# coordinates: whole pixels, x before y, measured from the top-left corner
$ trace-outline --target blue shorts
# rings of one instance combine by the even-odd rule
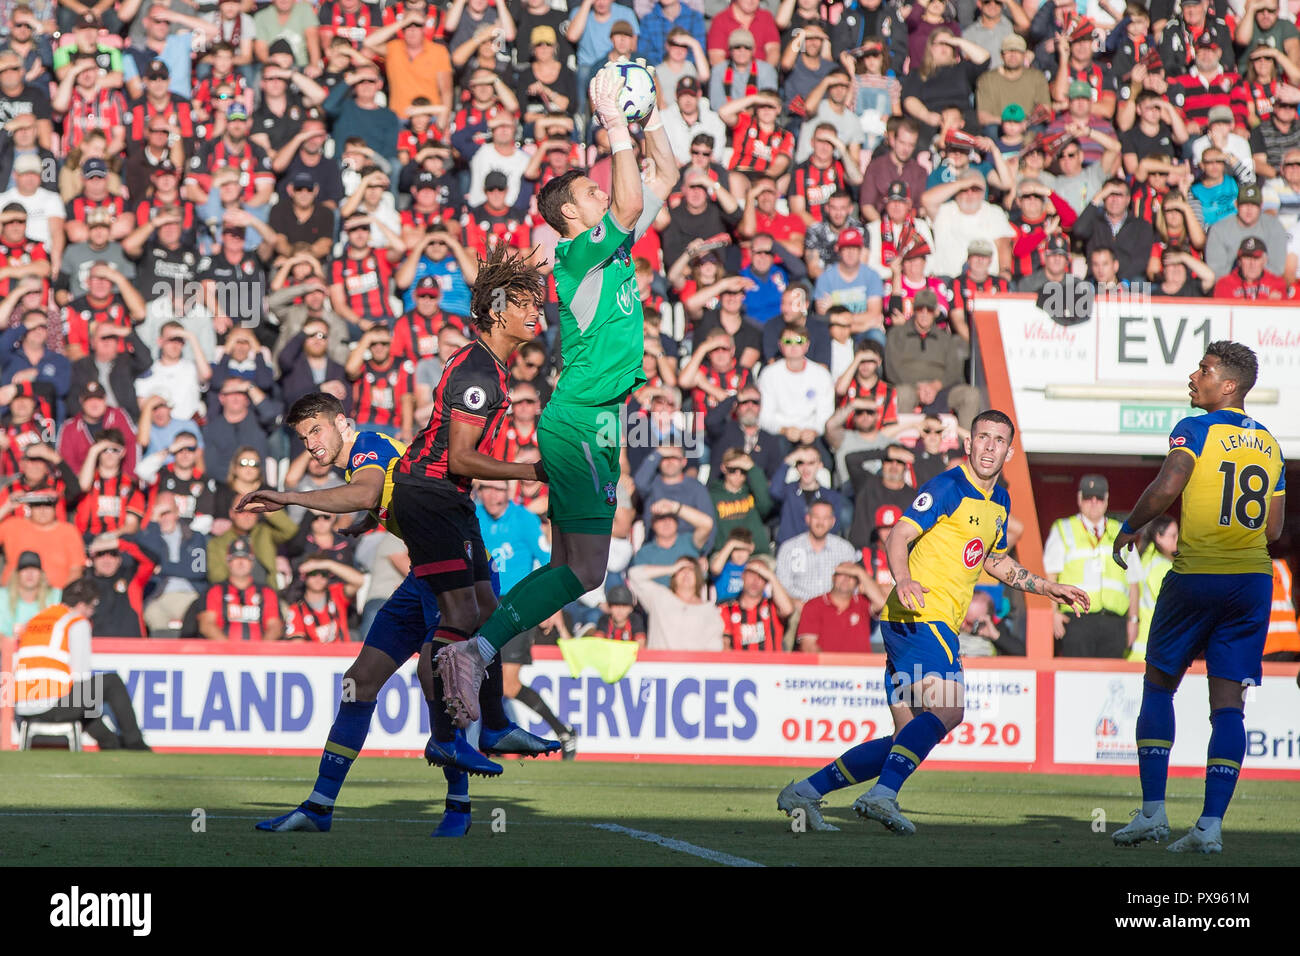
[[[434,591],[428,581],[409,573],[375,616],[363,643],[387,654],[399,665],[418,653],[422,645],[431,640],[434,632],[440,622],[440,612]],[[499,597],[501,583],[494,567],[491,572],[492,591]]]
[[[940,622],[922,622],[904,623],[881,620],[880,625],[887,656],[885,676],[887,683],[893,690],[891,702],[898,702],[896,696],[908,685],[920,682],[924,677],[934,674],[946,680],[964,683],[958,635],[947,625]]]
[[[1235,682],[1251,682],[1258,685],[1262,678],[1261,660],[1267,638],[1272,598],[1272,575],[1260,573],[1221,574],[1181,574],[1170,571],[1166,576],[1159,593],[1149,633],[1146,660],[1148,664],[1171,676],[1180,676],[1196,656],[1204,651],[1208,674]]]

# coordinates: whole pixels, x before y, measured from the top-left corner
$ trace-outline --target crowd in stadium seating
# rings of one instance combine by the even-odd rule
[[[402,543],[380,532],[354,540],[339,533],[349,519],[294,510],[261,516],[232,510],[241,493],[261,487],[326,488],[342,479],[306,456],[280,419],[293,400],[318,388],[338,395],[358,424],[409,440],[427,420],[443,361],[472,338],[468,301],[479,258],[497,243],[550,256],[558,237],[536,213],[535,195],[550,178],[578,166],[608,189],[611,155],[585,104],[587,80],[605,61],[641,57],[657,67],[661,114],[683,172],[678,193],[633,250],[645,323],[647,385],[628,399],[626,463],[607,591],[590,595],[548,634],[584,628],[666,649],[864,649],[890,580],[882,545],[919,485],[950,464],[983,397],[968,379],[973,297],[1012,290],[1044,293],[1071,273],[1107,290],[1152,281],[1154,294],[1242,299],[1291,299],[1300,251],[1300,41],[1293,0],[1030,1],[721,0],[403,0],[220,0],[0,0],[0,472],[0,537],[9,596],[0,619],[13,629],[82,572],[101,582],[97,634],[356,641],[409,566]],[[497,451],[508,460],[536,454],[535,425],[559,370],[558,318],[551,284],[547,331],[512,357],[512,417]],[[976,601],[967,629],[1003,652],[1021,645],[998,595]],[[546,487],[512,482],[509,505],[545,516]]]

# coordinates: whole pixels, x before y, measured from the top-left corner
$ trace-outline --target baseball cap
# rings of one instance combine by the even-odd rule
[[[635,32],[631,24],[621,19],[612,24],[609,32],[611,37],[613,36],[622,35],[631,37],[635,37]]]
[[[99,19],[94,13],[87,11],[79,16],[76,21],[75,28],[93,28],[98,29],[102,26]]]
[[[863,235],[861,231],[855,228],[847,228],[840,233],[836,245],[836,249],[853,248],[863,248],[865,244]]]
[[[977,152],[975,138],[963,130],[954,128],[947,131],[943,140],[944,147],[950,149],[965,150],[969,152]]]
[[[728,41],[728,48],[746,45],[752,48],[755,44],[755,40],[753,34],[747,29],[741,28],[737,28],[730,33]]]
[[[1209,110],[1208,119],[1208,123],[1223,122],[1234,123],[1234,117],[1231,108],[1226,105],[1216,105]]]
[[[1069,242],[1063,235],[1057,234],[1049,238],[1045,250],[1045,254],[1052,254],[1069,255],[1070,251]]]
[[[886,194],[886,201],[911,201],[910,189],[904,181],[897,180],[890,183]]]
[[[440,296],[441,292],[441,288],[436,278],[431,275],[425,275],[417,282],[414,293],[416,297],[427,296]]]
[[[1075,99],[1081,98],[1088,99],[1092,99],[1092,88],[1086,81],[1080,80],[1072,80],[1068,87],[1068,99]]]
[[[165,62],[161,60],[155,59],[150,62],[145,74],[146,79],[165,78],[170,78],[170,69]]]
[[[937,295],[932,288],[927,287],[918,291],[913,298],[913,309],[927,308],[931,310],[938,311],[938,300]]]
[[[316,186],[316,182],[310,173],[304,170],[300,170],[291,177],[289,184],[293,189],[311,189]]]
[[[484,191],[490,191],[495,189],[508,190],[508,180],[505,174],[499,171],[494,170],[486,175],[484,182]]]
[[[1195,49],[1221,49],[1211,29],[1206,29],[1197,40],[1195,44]]]
[[[426,171],[422,171],[416,177],[413,185],[413,189],[430,188],[436,188],[437,180],[433,173]]]
[[[1015,33],[1011,33],[1003,39],[1000,49],[1003,51],[1014,51],[1027,52],[1027,43],[1025,38]]]
[[[151,172],[151,177],[155,177],[161,175],[178,175],[178,171],[175,165],[168,159],[154,166]]]
[[[683,76],[678,81],[676,87],[676,94],[680,96],[684,92],[692,93],[698,96],[700,93],[700,86],[696,77],[692,76]]]
[[[1263,241],[1259,238],[1255,236],[1248,236],[1240,243],[1238,251],[1238,256],[1249,257],[1263,257],[1267,255],[1267,250]]]
[[[292,46],[285,38],[279,38],[270,44],[268,51],[268,56],[273,56],[279,54],[288,54],[293,55],[294,51]]]
[[[535,46],[542,44],[556,45],[557,41],[556,32],[552,26],[544,24],[540,24],[532,28],[530,35],[530,45]]]
[[[41,173],[41,161],[39,156],[28,153],[20,156],[14,161],[13,170],[13,174],[37,173]]]
[[[227,120],[247,120],[249,117],[246,106],[241,102],[234,102],[227,108]]]
[[[228,546],[227,553],[227,559],[238,557],[253,558],[253,553],[247,537],[236,537]]]
[[[53,492],[47,491],[35,491],[27,494],[21,499],[22,503],[28,506],[44,505],[53,506],[57,504],[58,499],[58,495]]]
[[[1078,490],[1080,495],[1085,498],[1092,497],[1101,498],[1107,496],[1109,491],[1108,481],[1104,476],[1097,474],[1087,474],[1081,478]]]
[[[606,592],[606,600],[607,604],[612,605],[635,606],[635,600],[631,592],[627,587],[619,585],[611,588]]]
[[[1024,109],[1019,103],[1013,103],[1006,106],[1002,112],[1001,116],[1002,122],[1023,122],[1026,118],[1026,114]]]
[[[1253,183],[1242,185],[1239,190],[1237,200],[1237,205],[1248,204],[1262,205],[1262,193],[1258,184]]]
[[[20,571],[27,568],[35,568],[40,569],[42,566],[40,558],[36,552],[30,551],[23,551],[19,557],[16,569]]]
[[[111,209],[103,207],[88,210],[86,214],[86,222],[87,226],[111,225],[114,217]]]
[[[107,398],[104,387],[96,380],[90,380],[83,385],[79,395],[80,400],[84,401],[90,397]]]
[[[1097,28],[1095,21],[1088,17],[1083,17],[1077,21],[1076,25],[1071,30],[1069,36],[1069,42],[1072,43],[1085,39],[1091,39],[1096,32]]]
[[[876,509],[874,519],[874,526],[877,528],[884,528],[893,527],[902,516],[902,510],[895,505],[886,504],[881,506]]]
[[[992,257],[994,253],[994,248],[993,244],[990,240],[983,238],[975,238],[969,243],[967,252],[968,256],[981,256]]]
[[[82,165],[82,174],[84,178],[103,178],[107,177],[108,169],[106,162],[102,159],[98,158],[89,158]]]

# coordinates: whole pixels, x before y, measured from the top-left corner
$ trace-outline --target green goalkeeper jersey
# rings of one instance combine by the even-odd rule
[[[563,368],[551,401],[569,405],[596,406],[619,401],[646,381],[642,366],[644,347],[643,314],[630,252],[634,239],[633,232],[622,227],[607,210],[600,223],[573,239],[561,239],[556,245],[554,275],[559,303]]]

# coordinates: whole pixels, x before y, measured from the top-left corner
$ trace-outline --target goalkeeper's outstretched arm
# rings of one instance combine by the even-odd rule
[[[626,118],[618,102],[618,95],[622,86],[622,79],[612,70],[598,69],[591,80],[589,94],[593,112],[607,133],[612,154],[612,192],[610,213],[619,224],[630,232],[642,215],[643,203],[641,178]]]

